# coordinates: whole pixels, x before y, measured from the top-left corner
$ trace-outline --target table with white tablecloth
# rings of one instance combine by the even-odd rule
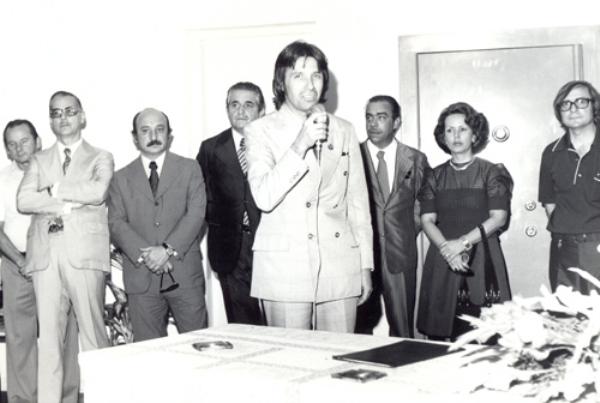
[[[462,391],[465,378],[475,374],[460,368],[462,352],[392,369],[334,360],[333,355],[377,347],[403,340],[396,338],[231,324],[169,337],[81,353],[80,362],[85,403],[127,402],[160,403],[223,402],[259,403],[374,402],[493,402],[519,401],[519,397],[503,392],[479,392],[471,395]],[[332,378],[330,374],[352,368],[366,368],[385,372],[387,376],[378,380],[362,383],[353,380]],[[214,349],[198,351],[192,347],[193,342],[227,341],[233,344],[233,349]]]

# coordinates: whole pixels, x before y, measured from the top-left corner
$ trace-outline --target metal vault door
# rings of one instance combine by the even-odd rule
[[[468,102],[488,117],[491,132],[490,143],[480,156],[493,162],[504,164],[512,174],[515,184],[512,202],[512,216],[509,228],[501,237],[513,293],[528,296],[538,295],[541,283],[548,285],[547,272],[550,237],[546,227],[546,218],[543,208],[537,201],[538,175],[541,153],[547,144],[563,133],[553,114],[552,101],[561,84],[573,79],[585,79],[599,86],[597,67],[593,57],[597,55],[600,30],[596,27],[581,28],[541,29],[491,35],[466,35],[420,36],[400,38],[400,101],[403,108],[404,122],[402,141],[419,146],[427,155],[433,167],[450,158],[436,146],[433,134],[439,112],[449,104],[458,101]],[[424,238],[421,250],[421,262],[428,244]]]

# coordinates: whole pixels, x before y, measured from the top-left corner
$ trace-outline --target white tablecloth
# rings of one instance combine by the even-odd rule
[[[464,381],[475,374],[459,368],[463,352],[392,369],[348,363],[331,359],[332,355],[376,347],[402,340],[394,338],[231,324],[145,342],[81,353],[80,362],[85,403],[128,402],[152,403],[223,402],[258,403],[345,402],[377,403],[394,402],[518,402],[519,398],[511,394],[500,392],[462,393]],[[330,378],[332,373],[353,368],[367,368],[387,372],[387,377],[366,383]],[[231,342],[235,347],[230,350],[195,351],[192,342],[222,340]]]

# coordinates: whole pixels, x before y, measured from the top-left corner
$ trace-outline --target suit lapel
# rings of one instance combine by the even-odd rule
[[[47,167],[50,178],[49,178],[51,183],[55,183],[62,180],[64,176],[62,169],[62,166],[59,154],[59,149],[57,143],[55,143],[48,154],[48,162],[49,166]]]
[[[339,128],[335,119],[330,119],[329,136],[326,142],[323,143],[321,149],[321,161],[317,160],[315,153],[313,153],[313,159],[315,163],[315,166],[319,171],[321,175],[321,185],[327,185],[331,180],[342,155],[343,137],[344,135]]]
[[[81,143],[73,155],[65,176],[65,179],[73,178],[77,178],[85,173],[85,169],[89,164],[89,160],[93,155],[93,150],[89,144],[83,139]],[[62,166],[59,159],[58,163],[60,167],[60,171],[62,172]]]
[[[215,151],[217,158],[223,162],[225,166],[231,169],[240,180],[243,180],[244,176],[243,172],[240,165],[236,150],[232,132],[229,128],[218,140],[216,148],[215,146]]]
[[[156,194],[156,199],[160,198],[176,180],[179,170],[177,161],[170,152],[167,151],[163,164],[159,179],[159,185]]]
[[[404,179],[408,179],[413,174],[412,170],[413,166],[413,161],[412,157],[408,151],[410,151],[404,145],[398,142],[396,154],[395,174],[393,180],[393,185],[392,189],[390,193],[390,198],[397,192],[400,184]]]
[[[364,165],[367,167],[366,174],[371,185],[373,198],[374,202],[381,208],[384,208],[386,203],[384,199],[377,175],[374,163],[371,157],[371,154],[368,148],[367,142],[366,141],[360,144],[363,151],[363,156],[366,160]]]
[[[146,174],[141,157],[140,155],[129,167],[127,176],[129,180],[132,185],[136,187],[139,192],[145,196],[150,200],[154,200],[151,189],[149,184],[149,180]]]

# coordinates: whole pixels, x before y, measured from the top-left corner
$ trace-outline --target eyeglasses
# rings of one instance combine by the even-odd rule
[[[563,101],[559,103],[559,109],[564,112],[569,111],[571,110],[573,105],[578,109],[583,109],[587,108],[592,100],[591,98],[580,97],[580,98],[575,99],[574,101],[564,100]]]
[[[175,290],[179,287],[179,285],[175,280],[173,276],[170,271],[166,271],[168,277],[165,282],[165,278],[164,276],[165,272],[161,273],[159,288],[159,293],[164,293]]]
[[[50,110],[50,118],[54,119],[58,119],[63,117],[64,116],[69,117],[73,117],[79,114],[80,110],[78,109],[69,107],[63,110],[58,108]]]

